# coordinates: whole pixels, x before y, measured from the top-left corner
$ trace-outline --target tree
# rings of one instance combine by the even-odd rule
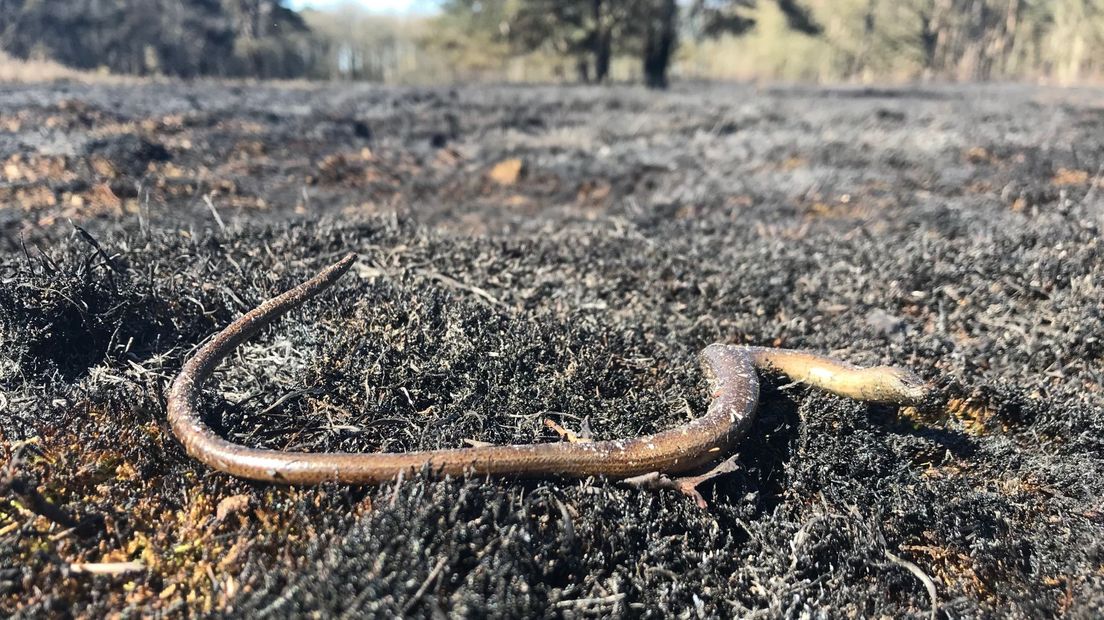
[[[441,13],[434,21],[435,32],[425,43],[426,47],[453,67],[453,75],[466,77],[473,75],[501,73],[506,57],[517,49],[511,49],[509,42],[511,36],[510,23],[511,16],[516,10],[516,3],[508,0],[445,0],[441,6]]]
[[[644,78],[648,87],[665,88],[668,82],[668,68],[680,41],[680,0],[447,0],[442,7],[445,19],[452,23],[463,23],[507,43],[516,52],[550,50],[563,57],[573,59],[579,80],[603,82],[608,78],[611,60],[615,53],[635,55],[641,59]],[[699,24],[702,36],[716,36],[723,33],[743,33],[756,24],[746,13],[756,7],[756,0],[695,0],[690,6],[692,24]],[[798,0],[773,0],[784,13],[791,28],[810,34],[818,34],[821,28]]]
[[[642,39],[642,66],[646,85],[651,88],[664,89],[668,84],[667,76],[669,64],[677,45],[678,7],[676,0],[659,0],[649,3],[642,19],[643,28]]]
[[[17,57],[43,56],[76,68],[95,69],[102,66],[119,73],[171,75],[185,77],[204,75],[272,77],[296,77],[304,71],[302,41],[307,30],[299,16],[276,0],[70,0],[64,3],[38,0],[3,0],[0,4],[0,48]]]
[[[646,84],[653,88],[666,88],[668,82],[667,75],[671,59],[676,51],[679,16],[679,7],[676,0],[649,0],[645,4],[642,37],[642,61]],[[697,25],[698,34],[709,37],[724,34],[743,34],[755,26],[755,20],[747,14],[757,6],[757,0],[695,0],[690,9],[691,22]],[[785,16],[790,28],[809,35],[820,35],[821,28],[809,11],[795,0],[773,0]]]
[[[462,24],[494,34],[496,39],[506,43],[515,52],[551,51],[560,56],[574,60],[579,81],[605,81],[608,77],[614,42],[630,17],[636,3],[629,0],[522,0],[514,1],[492,0],[448,0],[443,7],[445,20],[454,24]]]
[[[590,78],[590,62],[588,56],[593,48],[596,26],[591,20],[591,0],[560,1],[556,0],[529,0],[520,4],[509,16],[505,25],[509,41],[520,51],[527,52],[550,46],[559,55],[574,59],[579,80],[586,83]]]

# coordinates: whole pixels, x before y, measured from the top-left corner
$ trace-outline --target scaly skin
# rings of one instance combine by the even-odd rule
[[[677,473],[717,460],[745,435],[754,418],[760,392],[756,368],[776,370],[794,379],[850,398],[905,404],[922,400],[928,388],[909,372],[887,367],[865,369],[815,354],[791,350],[712,344],[702,352],[702,368],[709,380],[713,397],[705,416],[660,433],[621,440],[590,442],[494,446],[399,453],[303,453],[245,447],[220,438],[204,423],[195,406],[202,383],[229,353],[268,324],[329,287],[354,264],[356,256],[352,253],[309,280],[247,312],[204,345],[185,364],[172,385],[168,401],[168,418],[173,430],[190,455],[213,468],[245,479],[299,485],[317,484],[328,481],[352,484],[380,483],[428,465],[432,470],[448,475],[481,474],[529,477],[555,475],[581,477],[600,475],[621,479],[652,472]]]

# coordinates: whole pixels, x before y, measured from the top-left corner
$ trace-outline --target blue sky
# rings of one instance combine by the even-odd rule
[[[296,10],[307,8],[325,9],[346,4],[353,4],[374,12],[400,14],[414,12],[430,12],[436,3],[432,0],[287,0],[286,5]]]

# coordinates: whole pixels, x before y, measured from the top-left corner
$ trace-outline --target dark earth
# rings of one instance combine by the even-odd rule
[[[425,89],[167,82],[129,85],[4,86],[0,100],[0,613],[24,617],[172,615],[495,617],[1099,617],[1104,607],[1104,91],[1014,86],[834,88],[681,84],[663,95],[634,88],[473,87]],[[708,509],[673,491],[642,490],[605,480],[441,479],[429,471],[378,487],[287,488],[238,480],[189,460],[165,423],[166,388],[191,350],[248,308],[308,277],[349,250],[361,261],[338,285],[245,345],[220,371],[205,396],[210,425],[241,443],[306,451],[398,451],[492,443],[561,441],[545,419],[604,440],[672,427],[703,412],[709,396],[695,356],[714,341],[813,349],[857,363],[908,367],[935,384],[936,398],[917,409],[860,404],[767,376],[758,419],[738,451],[738,470],[702,485]],[[138,570],[105,575],[80,572],[82,563],[138,562]]]

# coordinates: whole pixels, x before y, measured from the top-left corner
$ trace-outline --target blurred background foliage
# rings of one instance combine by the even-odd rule
[[[326,10],[294,11],[276,0],[0,0],[0,47],[8,63],[52,61],[66,67],[117,74],[358,80],[416,84],[464,81],[638,81],[662,88],[669,79],[748,79],[863,82],[917,80],[1042,80],[1060,83],[1096,82],[1104,75],[1104,0],[440,0],[430,12],[388,16],[366,10],[367,1]]]

